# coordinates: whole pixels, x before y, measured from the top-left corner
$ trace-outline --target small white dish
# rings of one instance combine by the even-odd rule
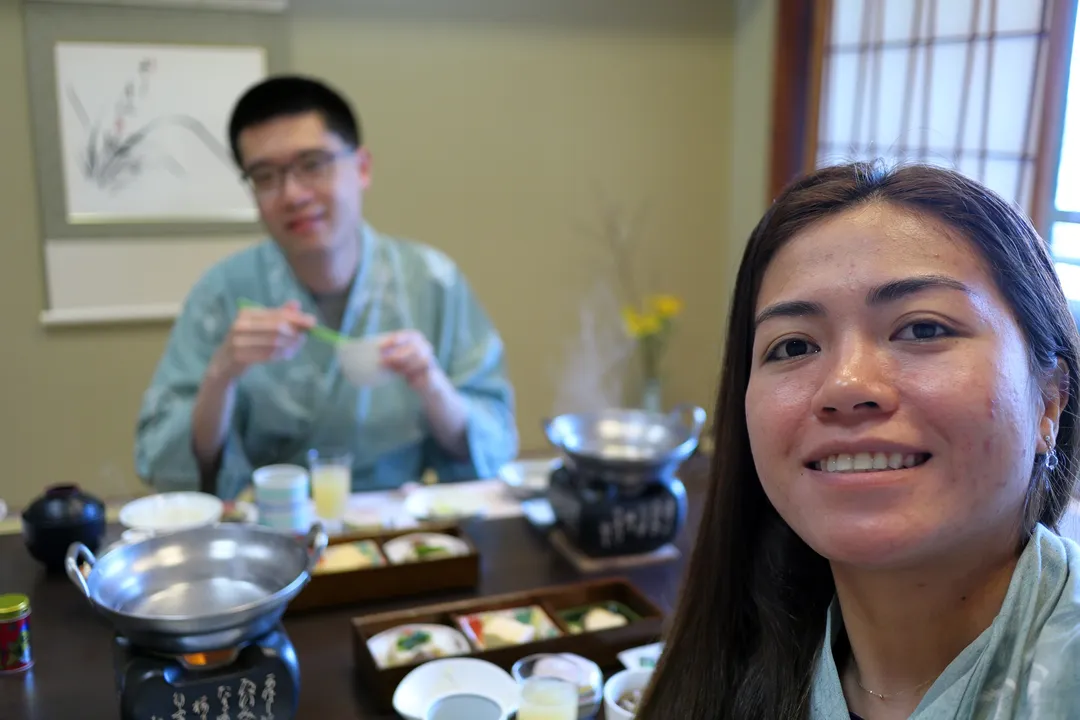
[[[254,524],[258,523],[259,517],[258,509],[253,503],[239,500],[230,503],[226,502],[222,517],[222,522],[227,522],[243,524]]]
[[[6,517],[8,509],[6,503],[2,500],[0,500],[0,522]]]
[[[560,465],[560,460],[556,458],[547,459],[517,460],[507,463],[500,467],[497,474],[499,479],[506,484],[511,494],[520,499],[530,498],[546,493],[550,484],[550,474]]]
[[[632,720],[636,715],[619,706],[618,701],[625,693],[637,690],[644,690],[649,684],[653,671],[649,670],[624,670],[617,673],[608,680],[604,687],[604,700],[605,720]]]
[[[180,531],[214,524],[220,521],[224,512],[224,503],[214,495],[196,492],[173,492],[147,496],[128,503],[121,508],[119,516],[120,523],[130,529],[156,534]]]
[[[343,374],[350,384],[360,388],[380,386],[392,380],[396,374],[382,366],[380,348],[380,344],[390,333],[383,333],[344,342],[337,346],[337,355]]]
[[[545,497],[541,497],[523,501],[521,504],[521,509],[526,519],[535,527],[543,531],[550,530],[556,523],[557,519],[550,501]]]
[[[444,658],[471,653],[472,649],[468,641],[460,631],[445,625],[417,623],[398,626],[379,633],[367,641],[369,651],[381,669],[400,665],[391,659],[391,650],[401,636],[418,632],[424,632],[430,635],[432,644],[436,646]],[[409,662],[399,664],[413,664]]]
[[[386,525],[383,517],[383,513],[379,508],[361,507],[359,508],[347,508],[343,518],[343,524],[347,532],[374,532],[382,530]]]
[[[412,533],[389,540],[383,544],[383,551],[390,563],[400,564],[425,561],[427,557],[423,550],[418,550],[417,545],[428,548],[437,548],[445,552],[436,552],[431,559],[468,555],[471,551],[467,543],[455,536],[439,533]]]
[[[486,512],[484,497],[471,488],[457,488],[452,484],[419,487],[408,494],[404,502],[403,507],[406,513],[416,520],[459,520],[475,517],[482,517]]]
[[[505,719],[518,709],[520,694],[519,686],[506,671],[489,662],[473,658],[447,658],[427,662],[411,671],[399,684],[393,696],[393,708],[407,720],[423,720],[430,706],[444,696],[459,694],[474,694],[488,698],[498,703]]]
[[[658,642],[625,650],[617,654],[617,657],[624,667],[630,670],[634,670],[643,669],[650,670],[654,668],[663,649],[663,642]]]

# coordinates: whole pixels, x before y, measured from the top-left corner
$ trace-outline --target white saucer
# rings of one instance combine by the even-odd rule
[[[487,511],[484,496],[476,492],[474,488],[466,487],[459,488],[452,484],[423,486],[411,491],[404,501],[403,507],[406,513],[416,520],[423,521],[452,521],[484,516]]]
[[[185,530],[214,524],[221,520],[224,512],[224,503],[212,494],[195,492],[172,492],[146,496],[128,503],[120,509],[119,522],[127,528],[155,534]]]
[[[498,478],[506,484],[511,494],[520,499],[530,498],[547,492],[550,482],[550,475],[558,467],[561,462],[557,457],[543,460],[531,459],[517,460],[504,464],[498,471]]]

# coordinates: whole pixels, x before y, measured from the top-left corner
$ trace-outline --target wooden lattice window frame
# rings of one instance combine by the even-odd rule
[[[833,10],[832,0],[778,0],[776,44],[774,67],[771,158],[769,184],[770,198],[775,197],[791,180],[813,168],[816,160],[824,61]],[[1051,223],[1062,214],[1054,209],[1057,169],[1061,147],[1073,30],[1077,9],[1077,0],[1048,0],[1054,21],[1050,26],[1050,35],[1047,47],[1046,86],[1042,99],[1044,106],[1039,124],[1033,183],[1032,217],[1041,234],[1047,238]]]

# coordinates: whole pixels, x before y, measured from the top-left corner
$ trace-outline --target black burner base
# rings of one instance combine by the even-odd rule
[[[121,707],[121,720],[143,720],[182,717],[192,720],[215,720],[220,717],[241,718],[272,717],[276,720],[291,720],[296,717],[299,694],[299,669],[294,649],[283,629],[279,627],[262,638],[238,650],[234,659],[227,658],[228,664],[214,666],[216,653],[186,655],[183,663],[179,657],[159,654],[134,647],[122,636],[114,638],[114,658],[117,688]]]
[[[681,481],[674,477],[645,479],[634,485],[607,482],[601,479],[578,477],[564,466],[552,472],[548,496],[556,518],[570,542],[587,555],[597,557],[639,554],[651,552],[676,539],[685,523],[687,510],[686,491]]]

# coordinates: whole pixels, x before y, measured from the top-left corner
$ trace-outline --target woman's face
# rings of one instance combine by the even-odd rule
[[[973,245],[943,224],[885,203],[873,203],[829,218],[796,235],[780,250],[766,270],[757,303],[752,368],[745,403],[754,462],[766,494],[785,521],[816,551],[832,561],[868,567],[901,567],[938,554],[955,543],[1014,542],[1036,453],[1045,451],[1044,435],[1056,436],[1059,400],[1032,375],[1024,336]]]

